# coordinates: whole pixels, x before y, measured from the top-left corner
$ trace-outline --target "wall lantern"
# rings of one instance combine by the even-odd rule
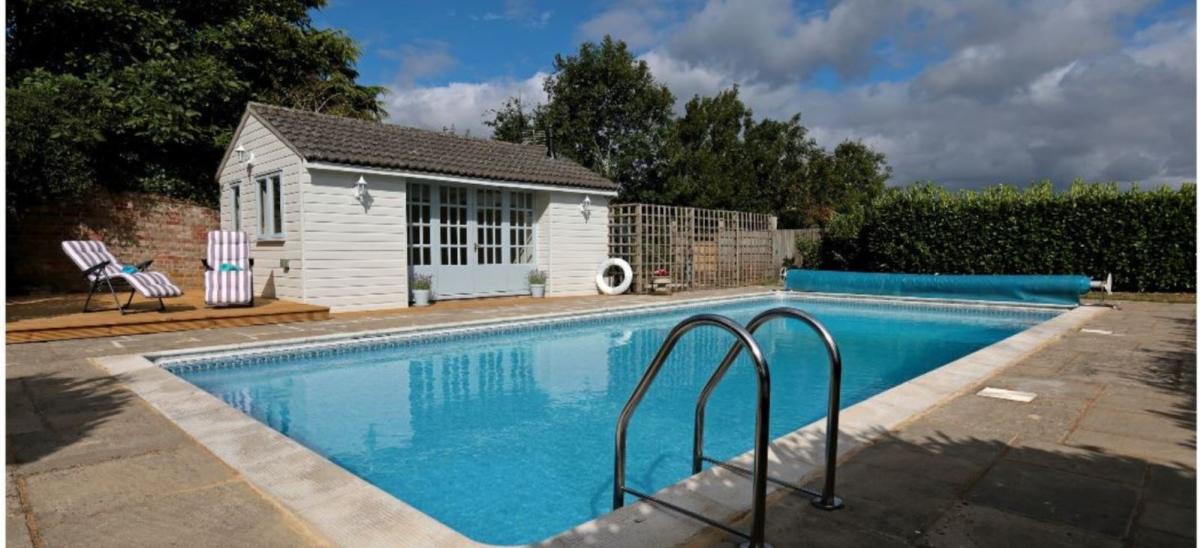
[[[586,221],[586,219],[590,218],[591,208],[591,201],[589,196],[585,196],[580,205],[580,210]]]
[[[238,146],[234,151],[236,160],[240,163],[244,162],[249,167],[253,167],[255,160],[255,156],[252,151],[248,152],[240,142]]]
[[[354,185],[355,191],[355,197],[360,203],[364,203],[367,198],[367,183],[364,177],[360,175],[360,177]]]

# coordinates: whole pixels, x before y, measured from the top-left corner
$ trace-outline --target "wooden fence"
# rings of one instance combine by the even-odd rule
[[[772,282],[777,275],[779,263],[774,260],[772,234],[777,223],[773,215],[646,204],[615,204],[610,207],[609,240],[610,256],[624,259],[630,263],[634,274],[632,290],[637,293],[648,291],[655,270],[664,269],[669,271],[673,289],[678,290],[745,286]]]
[[[816,242],[821,239],[821,230],[816,228],[808,229],[780,229],[772,232],[772,257],[776,265],[780,265],[786,259],[791,258],[798,267],[806,264],[795,242],[800,239]]]

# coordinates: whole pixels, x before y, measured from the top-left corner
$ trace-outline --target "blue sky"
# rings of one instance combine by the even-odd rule
[[[317,26],[343,29],[362,46],[361,81],[388,87],[387,106],[392,123],[435,128],[451,126],[485,138],[484,114],[511,94],[536,102],[544,98],[539,87],[556,53],[572,53],[582,40],[594,40],[607,33],[624,40],[683,101],[695,94],[709,95],[736,83],[757,115],[783,118],[798,111],[820,144],[830,147],[845,139],[861,140],[886,153],[894,170],[893,185],[924,179],[960,187],[996,182],[1023,183],[1047,177],[1061,183],[1074,178],[1170,183],[1195,179],[1195,4],[1179,0],[840,0],[828,2],[689,0],[662,2],[635,0],[556,2],[520,0],[443,3],[332,0],[326,8],[312,13]]]

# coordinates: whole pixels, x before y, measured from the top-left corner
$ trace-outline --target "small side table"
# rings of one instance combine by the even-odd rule
[[[671,285],[671,277],[666,277],[657,276],[653,278],[652,285],[652,293],[660,293],[671,294],[672,290]]]

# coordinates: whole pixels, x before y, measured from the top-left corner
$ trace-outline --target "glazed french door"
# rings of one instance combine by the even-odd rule
[[[409,183],[408,188],[409,261],[411,274],[433,275],[433,291],[435,298],[456,298],[495,295],[524,294],[527,290],[527,274],[535,265],[533,194],[529,192],[502,189]]]

